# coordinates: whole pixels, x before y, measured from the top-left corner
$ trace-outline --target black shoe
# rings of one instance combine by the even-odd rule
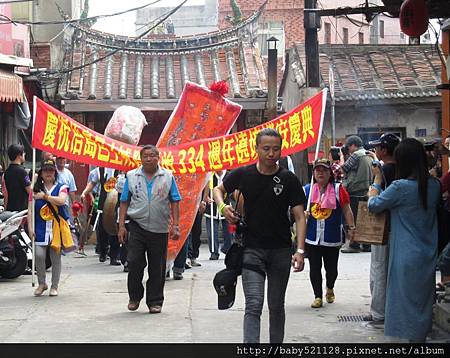
[[[106,255],[100,255],[99,258],[99,262],[105,262],[106,260]]]
[[[128,266],[124,266],[123,271],[124,272],[129,272]]]
[[[110,265],[117,266],[121,266],[121,262],[120,261],[111,259],[110,261]]]
[[[186,262],[184,268],[187,269],[191,269],[192,267],[190,263]]]
[[[176,280],[181,280],[183,279],[183,275],[182,273],[176,272],[174,270],[173,275],[173,279]]]
[[[363,245],[361,249],[362,252],[371,252],[371,246],[369,245]]]
[[[219,254],[212,253],[209,259],[210,260],[218,260],[219,258]]]

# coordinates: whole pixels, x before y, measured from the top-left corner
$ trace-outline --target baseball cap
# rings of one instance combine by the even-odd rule
[[[386,145],[391,145],[395,146],[399,144],[401,140],[399,137],[392,133],[386,133],[382,135],[381,135],[379,139],[378,140],[370,141],[369,144],[373,146],[385,144]]]
[[[238,271],[231,269],[226,268],[218,272],[215,276],[213,282],[214,287],[218,295],[218,309],[221,310],[227,309],[233,306],[235,299],[235,295],[238,275]]]
[[[321,159],[317,159],[314,163],[313,168],[314,169],[319,166],[322,166],[328,169],[332,168],[331,167],[331,161],[325,158],[319,158]]]
[[[52,169],[56,170],[56,165],[54,160],[50,159],[45,159],[47,160],[42,161],[41,166],[41,170],[46,169]]]
[[[358,136],[354,135],[347,137],[346,144],[347,146],[356,145],[357,147],[361,147],[363,146],[363,142],[361,138]]]
[[[233,243],[230,248],[229,248],[225,257],[225,265],[227,269],[236,270],[241,270],[242,265],[243,247],[235,243]]]

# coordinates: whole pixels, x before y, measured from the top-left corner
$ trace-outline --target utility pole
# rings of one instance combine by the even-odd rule
[[[267,40],[268,54],[268,89],[267,112],[267,120],[269,121],[276,118],[277,112],[277,101],[278,97],[277,90],[277,60],[278,56],[277,51],[277,42],[280,41],[273,36]]]
[[[304,22],[305,34],[305,47],[307,80],[307,87],[319,87],[320,85],[319,55],[317,31],[320,26],[320,16],[315,12],[305,10],[316,9],[317,7],[317,0],[305,0]]]
[[[446,64],[442,68],[442,73],[441,77],[442,81],[442,85],[439,87],[442,91],[442,136],[444,142],[446,138],[450,133],[450,19],[447,19],[442,26],[442,49],[446,60]],[[445,173],[449,170],[450,164],[450,156],[447,156],[448,160],[443,160],[442,163],[443,168],[443,173]]]

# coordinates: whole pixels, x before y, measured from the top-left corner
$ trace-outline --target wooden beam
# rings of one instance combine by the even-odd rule
[[[135,99],[131,101],[129,100],[91,100],[83,99],[81,100],[62,100],[61,103],[62,111],[67,112],[112,112],[120,106],[129,105],[136,107],[144,111],[173,111],[179,99],[153,100],[141,100]],[[266,108],[267,98],[230,98],[230,100],[243,106],[243,110],[251,110],[256,109],[260,110]]]

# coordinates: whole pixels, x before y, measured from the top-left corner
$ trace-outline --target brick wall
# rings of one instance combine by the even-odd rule
[[[271,21],[283,21],[284,24],[286,49],[292,48],[293,43],[304,42],[303,16],[304,0],[269,0],[262,15],[259,20],[260,23]],[[219,0],[218,5],[219,23],[218,25],[220,29],[228,28],[232,25],[226,19],[226,15],[232,15],[230,0]],[[244,18],[248,17],[256,11],[264,2],[264,0],[237,0]]]
[[[304,43],[303,13],[304,0],[269,0],[269,1],[259,19],[259,23],[280,21],[284,23],[285,45],[285,50],[292,48],[295,43]],[[218,9],[219,29],[224,29],[232,26],[230,22],[226,20],[226,16],[232,15],[232,10],[230,4],[230,0],[218,0]],[[246,18],[258,10],[265,0],[237,0],[241,10],[243,18]],[[277,81],[279,86],[282,78],[284,65],[284,58],[279,56],[278,61]],[[265,57],[262,61],[267,69],[267,60]]]
[[[30,55],[33,61],[33,67],[38,68],[51,68],[51,55],[50,44],[48,43],[34,43],[30,45]]]

